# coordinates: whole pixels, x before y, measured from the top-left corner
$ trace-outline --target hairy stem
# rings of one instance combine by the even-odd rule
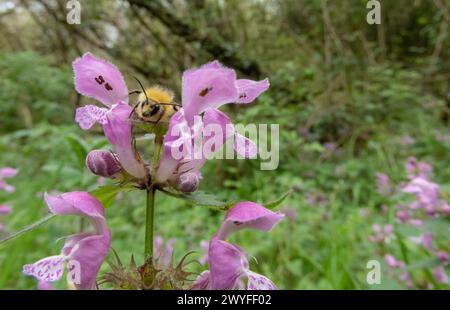
[[[153,186],[148,189],[147,188],[146,210],[146,214],[145,237],[145,246],[144,253],[145,259],[153,256],[153,241],[154,219],[154,209],[155,193],[155,189]]]

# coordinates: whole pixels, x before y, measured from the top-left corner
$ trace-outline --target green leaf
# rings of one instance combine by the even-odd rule
[[[226,202],[219,200],[215,195],[204,193],[206,192],[199,191],[192,193],[176,193],[167,191],[163,191],[166,193],[176,198],[181,199],[191,204],[208,207],[225,211],[229,209],[237,202],[234,201]]]
[[[283,202],[292,192],[292,190],[290,190],[288,191],[277,199],[273,201],[266,203],[263,204],[264,207],[268,209],[273,209],[275,208]]]
[[[102,204],[104,208],[106,208],[110,207],[116,198],[116,197],[119,192],[126,191],[130,191],[134,189],[136,189],[132,186],[127,186],[109,185],[105,185],[107,186],[102,186],[95,190],[90,192],[93,196],[97,198]]]
[[[85,145],[82,143],[80,138],[72,135],[69,135],[65,137],[69,144],[79,163],[80,167],[84,167],[85,163],[85,161],[88,151]]]

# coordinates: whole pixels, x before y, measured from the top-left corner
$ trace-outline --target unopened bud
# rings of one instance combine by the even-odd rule
[[[118,160],[114,154],[108,151],[104,150],[93,150],[87,155],[86,160],[86,165],[89,170],[96,175],[109,178],[114,177],[114,175],[120,172],[122,168]]]
[[[181,175],[180,176],[178,182],[178,189],[182,192],[188,193],[193,192],[194,192],[198,189],[199,183],[199,175],[196,173],[188,172]]]

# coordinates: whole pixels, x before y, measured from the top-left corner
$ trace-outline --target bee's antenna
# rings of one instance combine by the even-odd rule
[[[146,101],[149,102],[149,100],[147,96],[146,92],[142,84],[138,78],[134,76],[133,76],[139,84],[146,98]]]

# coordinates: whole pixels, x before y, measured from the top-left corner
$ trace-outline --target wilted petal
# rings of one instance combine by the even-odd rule
[[[248,280],[247,287],[248,290],[277,290],[277,288],[273,282],[271,280],[264,276],[257,273],[251,271],[247,271]]]
[[[209,250],[210,284],[210,289],[221,290],[228,290],[233,289],[237,280],[244,274],[244,269],[243,265],[247,264],[245,253],[238,247],[230,243],[220,240],[215,237],[214,236],[210,243]]]
[[[137,159],[132,144],[131,124],[129,118],[130,113],[132,112],[132,108],[126,103],[121,102],[114,106],[107,114],[107,122],[103,127],[105,135],[113,147],[123,168],[134,177],[142,179],[146,176],[146,169],[142,161]]]
[[[60,255],[53,256],[47,257],[38,261],[33,264],[28,264],[23,267],[23,273],[27,275],[33,276],[39,281],[51,282],[59,280],[62,276],[64,272],[65,264],[65,256]]]
[[[219,62],[215,61],[199,68],[188,70],[183,73],[182,84],[182,103],[186,114],[186,118],[189,124],[192,124],[194,116],[213,108],[217,108],[224,104],[234,102],[237,97],[237,89],[235,85],[236,78],[236,74],[234,70],[221,66]]]
[[[240,79],[236,81],[236,85],[238,90],[238,96],[237,103],[245,103],[243,104],[249,103],[253,101],[262,93],[266,91],[269,87],[269,81],[266,77],[266,79],[260,81],[256,81],[245,79]]]
[[[230,209],[225,217],[225,218],[217,235],[219,239],[225,239],[233,232],[247,227],[263,231],[270,231],[274,225],[280,221],[285,216],[282,214],[273,212],[254,202],[240,202]]]
[[[91,128],[95,123],[99,123],[99,124],[103,125],[107,122],[106,116],[107,108],[100,108],[96,106],[92,105],[86,105],[88,106],[81,107],[76,109],[75,121],[78,123],[83,130],[87,130]]]
[[[75,88],[80,94],[91,97],[101,102],[106,106],[110,107],[120,101],[128,102],[128,90],[122,75],[116,66],[104,60],[97,58],[90,53],[86,53],[80,58],[76,59],[73,63],[73,68],[75,76]]]

